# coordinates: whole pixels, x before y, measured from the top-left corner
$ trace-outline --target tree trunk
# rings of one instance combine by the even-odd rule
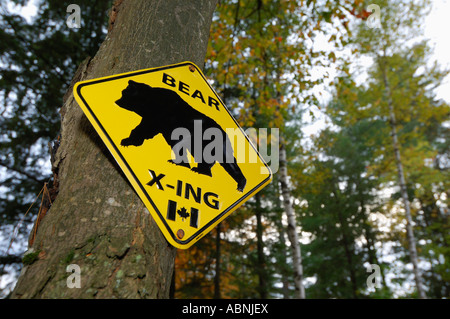
[[[281,260],[281,266],[282,264],[281,273],[281,277],[282,287],[281,291],[283,296],[283,299],[288,299],[290,298],[289,289],[289,273],[286,268],[287,263],[287,259],[285,255],[284,255],[280,258]],[[284,229],[280,228],[281,230],[279,235],[280,245],[287,252],[287,248],[285,238],[285,234]]]
[[[384,272],[384,267],[380,263],[376,254],[376,246],[375,248],[376,237],[371,226],[368,221],[368,214],[366,214],[365,205],[363,198],[363,194],[359,193],[360,199],[361,215],[362,213],[364,222],[362,226],[364,231],[364,237],[366,240],[367,244],[365,245],[368,253],[368,260],[370,264],[376,264],[380,266],[381,274],[381,282],[384,287],[388,288],[386,282]],[[359,189],[359,182],[357,186]]]
[[[265,257],[264,253],[263,230],[262,219],[262,215],[263,211],[261,205],[261,197],[260,193],[255,195],[256,205],[255,212],[257,224],[256,226],[257,248],[257,255],[258,265],[256,270],[258,275],[259,280],[258,285],[259,299],[267,299],[268,296],[267,291],[267,274]]]
[[[279,237],[278,242],[279,240],[280,251],[283,252],[276,255],[276,262],[279,275],[280,273],[282,285],[281,292],[283,296],[283,299],[290,299],[289,286],[290,268],[288,268],[287,260],[288,248],[286,245],[285,232],[285,227],[283,226],[281,218],[277,218],[275,221],[276,228],[278,229]],[[282,208],[280,188],[278,186],[275,191],[276,196],[275,203],[275,210],[282,212]],[[278,185],[278,179],[276,176],[273,183]]]
[[[340,202],[341,195],[338,187],[333,181],[332,190],[333,194],[339,209],[336,210],[337,218],[341,226],[340,228],[341,232],[342,240],[341,240],[344,250],[347,262],[350,279],[352,295],[354,299],[358,299],[358,287],[356,277],[355,269],[353,261],[354,250],[351,247],[351,240],[347,237],[350,233],[347,226],[347,222],[346,217],[342,216],[342,212],[340,208],[344,205]]]
[[[204,62],[209,36],[209,31],[216,0],[179,1],[171,0],[161,1],[116,0],[111,12],[109,33],[94,58],[86,60],[79,68],[65,97],[61,112],[62,120],[60,144],[52,164],[59,193],[45,217],[41,220],[31,247],[32,254],[23,270],[13,293],[13,298],[168,298],[176,249],[167,242],[149,213],[122,173],[120,169],[75,101],[72,94],[73,85],[78,81],[190,60],[202,68]],[[67,279],[73,274],[65,271],[68,264],[77,264],[80,268],[81,288],[68,288]]]
[[[220,286],[221,282],[221,223],[219,223],[216,228],[216,263],[215,267],[214,286],[214,299],[221,299],[221,290]]]
[[[386,90],[390,121],[392,142],[393,146],[396,165],[397,167],[398,181],[400,188],[401,195],[405,210],[405,215],[407,223],[406,225],[408,242],[410,258],[413,265],[416,286],[419,298],[423,299],[427,299],[423,286],[421,274],[418,263],[418,259],[416,247],[416,242],[413,230],[413,225],[409,197],[408,199],[407,188],[400,153],[400,149],[396,126],[396,119],[395,115],[391,89],[387,75],[386,65],[380,63],[380,67],[382,71],[384,84]]]
[[[287,159],[285,145],[284,141],[281,141],[280,146],[280,170],[279,168],[281,189],[283,200],[284,209],[287,217],[288,223],[287,231],[292,250],[294,274],[295,294],[295,298],[300,299],[305,299],[305,290],[303,284],[303,270],[301,253],[299,240],[296,228],[296,221],[295,214],[292,207],[290,192],[287,179],[288,179],[287,166]]]

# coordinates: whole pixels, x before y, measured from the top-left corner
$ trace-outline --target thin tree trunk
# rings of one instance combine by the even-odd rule
[[[262,216],[261,197],[260,193],[255,195],[256,205],[255,214],[257,223],[256,227],[257,247],[257,259],[258,261],[257,272],[259,280],[258,287],[259,296],[262,300],[267,298],[267,277],[266,264],[264,252],[263,233]]]
[[[283,299],[288,299],[290,298],[289,289],[289,280],[288,273],[285,266],[287,263],[287,259],[285,255],[284,254],[281,258],[281,262],[282,266],[281,273],[282,289],[281,289],[283,297]],[[281,229],[281,230],[279,235],[280,245],[282,248],[287,249],[286,245],[284,229],[279,228]]]
[[[410,258],[413,265],[416,285],[419,298],[423,299],[427,299],[423,286],[421,274],[418,263],[418,259],[416,246],[416,242],[413,230],[413,225],[409,197],[408,199],[407,188],[403,168],[401,157],[396,125],[396,119],[395,115],[391,89],[387,75],[386,65],[380,62],[380,67],[382,71],[384,84],[386,90],[390,121],[392,142],[393,146],[396,165],[397,167],[398,181],[400,188],[402,200],[405,208],[405,215],[407,223],[406,225],[408,242]]]
[[[56,180],[59,184],[58,195],[37,229],[37,235],[31,247],[35,258],[28,258],[30,265],[24,267],[13,294],[12,298],[168,298],[174,265],[175,249],[165,239],[149,213],[126,179],[106,148],[73,98],[72,89],[74,82],[146,68],[155,67],[189,60],[202,67],[206,52],[212,16],[217,0],[182,1],[168,0],[162,1],[116,0],[111,13],[109,33],[94,58],[88,59],[80,66],[65,97],[62,110],[61,142],[52,164]],[[71,274],[65,271],[68,263],[80,266],[81,288],[68,288],[67,279]]]
[[[295,214],[292,207],[290,192],[288,184],[287,159],[285,145],[284,141],[280,141],[280,170],[279,168],[281,189],[283,200],[284,209],[287,217],[288,224],[287,231],[292,250],[294,274],[295,294],[295,298],[300,299],[305,299],[305,290],[303,284],[303,270],[301,252],[299,238],[296,229],[296,221]]]
[[[368,215],[366,214],[365,205],[362,194],[359,192],[360,197],[360,201],[361,213],[363,215],[364,225],[363,223],[364,236],[367,242],[366,246],[368,253],[369,260],[368,260],[370,264],[376,264],[380,266],[381,274],[382,284],[387,288],[383,267],[380,264],[377,257],[376,252],[375,244],[376,240],[376,236],[373,231],[372,226],[368,222]],[[358,182],[357,188],[359,184]]]
[[[175,299],[176,287],[176,268],[174,267],[172,274],[171,285],[170,283],[169,294],[169,299]]]
[[[214,286],[214,299],[221,299],[221,291],[220,287],[221,277],[221,237],[220,239],[221,233],[221,223],[219,223],[216,228],[216,263],[215,267]]]
[[[358,288],[356,280],[356,276],[355,269],[353,262],[353,257],[354,251],[351,250],[351,243],[350,245],[351,240],[348,239],[349,229],[348,231],[347,223],[346,219],[342,215],[341,209],[336,209],[337,219],[341,225],[340,230],[341,230],[342,242],[348,266],[348,271],[350,276],[350,280],[352,293],[354,299],[358,299],[358,293],[357,295]],[[334,197],[339,207],[343,206],[340,200],[341,197],[338,188],[334,182],[333,185],[333,191]]]
[[[278,230],[279,236],[279,240],[278,238],[281,253],[276,256],[278,272],[281,276],[281,280],[282,284],[281,292],[283,296],[283,299],[290,299],[289,288],[289,279],[290,269],[287,264],[287,249],[285,235],[285,227],[283,226],[281,218],[278,218],[275,220],[275,224]],[[274,208],[277,212],[282,210],[282,205],[281,201],[280,188],[276,186],[276,193],[275,208]],[[272,182],[277,185],[278,183],[278,177],[274,177],[277,178]]]

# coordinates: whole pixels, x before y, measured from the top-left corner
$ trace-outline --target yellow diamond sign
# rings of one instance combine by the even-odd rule
[[[179,64],[121,74],[77,83],[74,88],[74,94],[78,103],[114,157],[169,242],[176,247],[186,249],[197,241],[258,191],[270,182],[272,173],[249,139],[209,84],[201,71],[191,61]]]

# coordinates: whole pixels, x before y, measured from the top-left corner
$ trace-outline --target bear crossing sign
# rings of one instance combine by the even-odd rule
[[[136,71],[77,83],[73,89],[76,100],[114,157],[169,242],[176,247],[186,249],[196,242],[247,200],[271,181],[272,173],[249,139],[232,116],[196,65],[188,61],[174,65]]]

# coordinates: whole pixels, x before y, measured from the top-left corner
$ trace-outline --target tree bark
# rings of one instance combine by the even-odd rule
[[[376,253],[376,246],[375,248],[376,236],[372,228],[368,221],[368,215],[365,208],[365,202],[363,198],[363,194],[359,191],[360,205],[361,209],[362,218],[364,221],[363,225],[364,234],[367,244],[365,245],[368,253],[368,260],[370,264],[376,264],[380,266],[381,274],[381,279],[382,285],[387,288],[384,272],[384,268],[378,260]],[[361,184],[359,178],[356,186],[360,191],[360,186]]]
[[[217,0],[178,1],[172,0],[158,1],[116,0],[111,12],[109,33],[94,58],[86,60],[79,68],[65,97],[61,113],[62,118],[60,144],[52,164],[59,193],[37,230],[37,235],[30,249],[36,256],[23,269],[13,293],[12,298],[168,298],[176,249],[167,242],[149,213],[122,173],[120,169],[75,101],[72,94],[73,85],[78,81],[147,68],[176,63],[188,60],[202,67],[204,62],[208,42],[210,25]],[[81,288],[68,288],[67,279],[71,274],[65,270],[70,263],[80,266]]]
[[[281,291],[283,296],[283,299],[288,299],[290,298],[289,289],[289,273],[286,266],[287,264],[287,259],[285,255],[284,255],[279,259],[281,259],[281,263],[282,267],[280,268],[281,270],[281,277],[282,287]],[[285,238],[285,234],[284,229],[281,229],[282,225],[280,225],[280,232],[279,234],[280,246],[287,251],[287,248]]]
[[[394,151],[395,162],[397,167],[398,181],[400,188],[401,195],[405,210],[405,215],[407,223],[406,226],[409,250],[410,257],[413,267],[417,291],[419,298],[424,299],[428,298],[423,288],[422,278],[418,262],[418,258],[416,246],[416,242],[413,230],[413,224],[410,206],[410,202],[408,196],[407,189],[400,152],[400,147],[398,139],[396,124],[396,120],[392,98],[392,94],[390,84],[387,75],[386,64],[379,62],[383,77],[383,81],[385,86],[389,111],[392,143]]]
[[[280,251],[286,253],[277,254],[276,259],[278,267],[277,266],[279,274],[280,272],[282,285],[281,292],[283,296],[283,299],[290,299],[289,288],[289,284],[290,270],[287,263],[287,250],[285,234],[285,227],[283,226],[281,218],[275,220],[276,229],[277,227],[279,234],[279,241]],[[277,212],[282,211],[281,192],[280,188],[278,186],[275,191],[276,193],[275,208],[274,208]],[[278,177],[272,182],[278,184]]]
[[[264,251],[263,232],[264,231],[262,222],[262,218],[263,210],[261,204],[261,197],[260,193],[255,195],[256,205],[255,209],[256,221],[257,252],[258,267],[257,265],[257,272],[259,280],[258,281],[258,290],[260,299],[268,299],[267,284],[268,278],[267,271],[267,267],[265,259]]]
[[[221,299],[221,246],[221,223],[219,223],[216,227],[216,263],[215,267],[214,286],[214,299]]]
[[[347,221],[343,215],[342,217],[342,212],[340,208],[336,210],[337,219],[341,225],[340,229],[342,238],[341,242],[343,246],[347,262],[348,267],[348,271],[350,278],[351,288],[353,299],[358,299],[358,285],[357,285],[355,269],[353,261],[353,256],[354,252],[351,246],[351,240],[347,237],[350,233],[347,226]],[[334,181],[332,187],[332,192],[337,203],[338,207],[342,207],[343,205],[340,200],[341,196],[340,195],[339,188]]]
[[[283,203],[288,222],[287,233],[291,246],[293,259],[295,294],[295,298],[300,299],[305,299],[305,291],[303,283],[303,270],[301,252],[298,234],[296,228],[296,221],[295,214],[292,208],[291,197],[287,179],[288,179],[287,166],[287,159],[284,141],[280,141],[280,170],[279,168],[281,189],[283,199]]]

